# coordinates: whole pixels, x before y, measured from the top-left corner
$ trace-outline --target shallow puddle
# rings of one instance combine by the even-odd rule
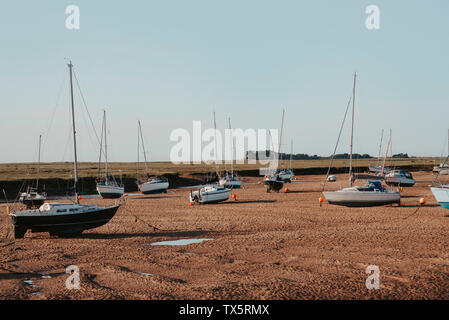
[[[151,243],[151,245],[160,245],[177,246],[190,245],[188,244],[200,243],[204,241],[208,241],[213,240],[215,239],[207,238],[204,238],[200,239],[183,239],[168,241],[164,241]]]
[[[146,276],[153,276],[153,274],[149,273],[141,272],[137,272],[140,274]]]

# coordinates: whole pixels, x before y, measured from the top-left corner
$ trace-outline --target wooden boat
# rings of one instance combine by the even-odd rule
[[[52,235],[67,236],[80,235],[84,230],[95,228],[103,225],[110,221],[117,211],[120,205],[116,205],[107,207],[99,207],[96,205],[82,205],[79,203],[78,188],[78,170],[76,140],[75,120],[72,78],[72,70],[73,66],[71,62],[68,64],[70,76],[70,89],[73,137],[74,157],[74,181],[75,203],[45,203],[37,209],[12,212],[10,214],[10,220],[14,228],[14,232],[15,238],[23,238],[27,230],[31,229],[34,232],[48,232]]]

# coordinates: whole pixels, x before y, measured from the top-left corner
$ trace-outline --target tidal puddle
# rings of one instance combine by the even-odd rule
[[[137,272],[140,274],[146,276],[153,276],[153,274],[149,273],[141,272]]]
[[[204,241],[208,241],[213,240],[215,239],[207,238],[203,238],[201,239],[182,239],[170,241],[164,241],[151,243],[151,245],[159,245],[176,246],[180,246],[192,244],[196,243],[200,243]]]

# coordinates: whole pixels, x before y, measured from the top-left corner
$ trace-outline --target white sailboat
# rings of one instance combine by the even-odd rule
[[[106,111],[104,111],[103,123],[102,138],[104,133],[104,141],[105,145],[104,147],[105,153],[104,151],[105,157],[105,173],[104,180],[98,181],[96,185],[97,192],[99,193],[102,198],[119,198],[123,196],[124,192],[124,188],[123,184],[119,184],[111,174],[111,177],[108,173],[108,169],[107,146],[107,140],[106,135],[107,137],[106,122]],[[101,167],[100,166],[101,162],[102,146],[102,140],[101,138],[100,148],[99,165],[98,169],[100,174]]]
[[[396,203],[400,203],[400,196],[399,192],[390,191],[385,189],[382,185],[380,181],[368,181],[365,186],[353,186],[354,176],[353,177],[352,158],[353,141],[354,119],[355,94],[356,74],[354,74],[353,96],[352,101],[352,123],[351,132],[350,153],[349,184],[350,184],[349,188],[345,188],[337,191],[323,191],[323,194],[328,203],[338,205],[353,207],[370,206],[376,206]]]
[[[95,228],[103,225],[109,222],[113,217],[121,204],[107,207],[99,207],[96,205],[82,205],[79,203],[78,184],[78,170],[75,119],[72,77],[72,70],[73,66],[70,60],[68,65],[70,77],[70,94],[73,138],[74,158],[74,188],[75,203],[45,203],[38,208],[40,209],[18,211],[10,213],[10,220],[14,227],[14,234],[15,238],[23,238],[27,230],[31,229],[34,232],[48,232],[52,235],[63,236],[72,236],[81,234],[85,230]]]
[[[148,194],[167,193],[167,188],[168,190],[169,184],[168,179],[162,177],[149,174],[148,164],[147,162],[143,136],[141,126],[140,119],[138,122],[138,143],[137,166],[137,184],[140,191],[144,194]],[[139,154],[140,150],[139,145],[139,138],[141,141],[144,155],[145,165],[146,171],[147,181],[143,182],[140,181],[139,164]]]
[[[447,163],[443,163],[438,166],[436,166],[433,168],[433,172],[435,172],[441,175],[449,175],[449,164]],[[449,129],[448,131],[448,155],[449,153]]]
[[[242,181],[235,176],[234,174],[233,161],[234,163],[233,150],[233,139],[231,125],[231,121],[229,117],[228,119],[229,127],[231,154],[231,170],[226,172],[225,175],[220,178],[219,181],[220,186],[223,186],[227,188],[236,189],[241,187]]]
[[[281,124],[281,131],[279,139],[277,158],[278,156],[278,160],[276,162],[271,155],[272,154],[270,150],[270,158],[272,158],[270,162],[269,172],[264,176],[263,184],[267,186],[267,192],[273,191],[278,192],[283,188],[285,181],[279,177],[278,163],[280,158],[280,153],[282,140],[283,126],[285,110],[283,109]],[[274,152],[273,151],[273,156],[276,156]],[[275,164],[275,166],[272,165]],[[271,138],[271,133],[270,136]]]
[[[292,182],[295,176],[293,171],[292,164],[293,146],[293,138],[291,141],[290,166],[288,169],[284,169],[279,172],[279,178],[288,183]]]
[[[27,187],[27,191],[25,192],[20,193],[19,198],[19,202],[25,204],[27,208],[39,207],[40,206],[44,203],[48,195],[44,192],[39,192],[39,186],[40,164],[40,159],[41,143],[41,139],[42,135],[39,135],[38,159],[37,176],[36,183],[36,187],[29,186]]]

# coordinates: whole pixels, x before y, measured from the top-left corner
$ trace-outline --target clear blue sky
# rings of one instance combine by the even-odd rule
[[[355,152],[377,154],[381,128],[393,128],[393,153],[405,152],[418,156],[439,156],[447,151],[447,130],[449,126],[449,2],[445,0],[417,1],[410,0],[282,1],[193,0],[189,1],[31,1],[2,1],[0,16],[0,151],[0,162],[36,161],[38,134],[48,133],[42,156],[43,161],[71,160],[70,123],[68,96],[66,57],[72,59],[93,120],[100,128],[103,108],[108,111],[110,161],[136,161],[137,119],[141,120],[151,160],[168,160],[170,148],[175,144],[169,141],[170,131],[176,128],[191,129],[193,120],[202,120],[205,125],[212,126],[212,113],[216,110],[218,127],[224,128],[229,115],[235,128],[279,128],[282,107],[286,109],[284,151],[289,151],[289,139],[294,138],[294,153],[328,155],[332,152],[344,110],[352,89],[352,74],[358,72],[356,108]],[[77,96],[79,147],[79,160],[97,161],[98,152],[93,133],[81,103]],[[80,7],[80,30],[70,31],[65,28],[65,7],[74,3]],[[380,7],[380,30],[366,30],[365,25],[365,7],[371,3]],[[338,152],[348,152],[349,126],[346,126]],[[54,109],[54,124],[47,130]],[[59,100],[58,95],[62,82],[64,86]]]

